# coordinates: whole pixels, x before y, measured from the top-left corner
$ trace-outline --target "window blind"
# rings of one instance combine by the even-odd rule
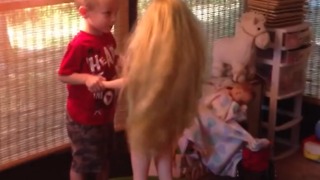
[[[206,69],[208,75],[211,67],[210,64],[211,63],[212,45],[213,41],[219,38],[223,37],[232,36],[234,33],[235,27],[235,23],[243,12],[245,4],[245,1],[241,0],[184,0],[195,15],[200,21],[207,40],[208,48],[208,58]],[[141,17],[150,1],[151,0],[138,0],[138,18]]]
[[[228,36],[232,36],[234,34],[235,22],[240,16],[243,11],[245,7],[245,0],[184,0],[189,6],[194,13],[202,23],[205,32],[208,40],[208,50],[209,56],[211,59],[212,43],[217,38]],[[307,6],[306,21],[311,23],[314,35],[314,47],[311,54],[306,73],[307,77],[306,82],[305,95],[312,98],[316,99],[320,99],[320,54],[320,0],[307,0]],[[150,0],[138,0],[138,18],[142,15],[146,8]],[[211,66],[207,66],[208,68]]]
[[[65,85],[57,80],[57,70],[68,43],[71,39],[79,30],[80,23],[78,14],[72,0],[26,1],[21,0],[13,1],[0,1],[0,171],[49,153],[58,149],[68,147],[68,140],[65,129],[65,106],[66,96]],[[126,25],[128,19],[126,16],[127,0],[121,0],[120,15],[116,23],[114,30],[116,39],[120,45],[128,28]]]
[[[306,73],[307,77],[306,82],[305,95],[316,99],[320,99],[320,76],[319,72],[320,68],[320,20],[319,22],[320,16],[320,0],[308,0],[306,20],[311,23],[313,33],[314,35],[314,46],[311,53],[310,59],[309,59]]]

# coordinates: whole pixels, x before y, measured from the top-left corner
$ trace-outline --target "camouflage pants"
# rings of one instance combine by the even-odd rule
[[[110,154],[112,149],[114,131],[112,122],[104,125],[83,125],[78,123],[74,121],[67,115],[67,132],[71,142],[72,154],[72,163],[71,167],[75,172],[83,174],[86,173],[98,173],[102,170],[104,166],[106,166],[110,158]]]

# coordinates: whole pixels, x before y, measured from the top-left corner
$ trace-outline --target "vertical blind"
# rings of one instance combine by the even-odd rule
[[[0,38],[1,43],[0,54],[0,122],[0,167],[4,167],[16,161],[34,156],[49,149],[58,147],[67,143],[66,134],[64,130],[64,108],[66,94],[63,84],[58,82],[56,76],[56,71],[68,42],[79,28],[79,20],[72,2],[62,4],[10,10],[1,12],[0,17],[0,25],[1,29]]]
[[[312,28],[314,35],[314,45],[310,58],[308,62],[308,67],[306,72],[307,76],[306,83],[305,95],[313,98],[320,99],[320,20],[320,0],[308,0],[306,20],[307,21],[311,23]]]
[[[66,93],[64,84],[58,81],[56,73],[67,44],[71,39],[79,30],[80,20],[72,0],[29,1],[30,3],[16,0],[16,1],[0,1],[0,171],[26,161],[68,145],[68,141],[65,129],[65,109]],[[122,38],[128,30],[126,13],[128,12],[127,0],[121,0],[120,16],[114,30],[118,43]],[[46,2],[46,4],[36,4],[40,2]]]
[[[212,42],[216,39],[222,37],[231,36],[234,34],[235,22],[240,16],[244,10],[245,4],[245,0],[184,0],[189,6],[198,19],[201,21],[208,40],[208,52],[210,57],[212,49]],[[306,21],[310,22],[313,30],[314,36],[314,47],[308,62],[308,66],[306,72],[307,77],[306,82],[305,95],[312,98],[320,99],[320,20],[320,0],[306,0],[307,4],[306,9],[307,10],[306,17]],[[150,0],[138,0],[138,16],[141,16],[146,8]],[[207,68],[210,68],[210,65],[208,64]],[[209,58],[208,63],[212,60]]]
[[[207,73],[210,69],[212,46],[213,41],[219,38],[234,35],[235,23],[238,19],[243,11],[244,7],[244,0],[184,0],[195,15],[201,23],[204,32],[206,36],[208,47],[207,45],[208,56],[209,58],[207,62]],[[142,15],[146,8],[148,4],[151,0],[138,0],[138,18]]]

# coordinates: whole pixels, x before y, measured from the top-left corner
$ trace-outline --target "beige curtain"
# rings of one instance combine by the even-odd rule
[[[31,0],[27,1],[23,0],[5,0],[0,2],[0,171],[17,165],[69,147],[64,123],[66,94],[64,85],[57,80],[56,73],[68,42],[79,31],[79,17],[74,7],[73,0],[61,0],[39,1]],[[128,31],[128,0],[119,0],[121,5],[120,10],[119,17],[115,26],[115,36],[120,50],[123,46],[123,42]]]

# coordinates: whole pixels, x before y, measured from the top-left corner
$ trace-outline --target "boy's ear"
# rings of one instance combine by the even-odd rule
[[[80,6],[78,10],[80,15],[85,18],[87,15],[87,8],[84,6]]]

